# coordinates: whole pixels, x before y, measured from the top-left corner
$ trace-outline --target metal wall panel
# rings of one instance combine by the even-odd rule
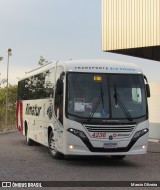
[[[102,0],[102,50],[105,51],[134,48],[153,46],[160,46],[160,0]]]

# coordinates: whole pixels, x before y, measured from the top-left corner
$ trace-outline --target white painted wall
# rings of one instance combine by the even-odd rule
[[[152,97],[148,98],[149,110],[149,117],[150,125],[149,138],[151,138],[160,139],[160,82],[150,83],[151,96]]]

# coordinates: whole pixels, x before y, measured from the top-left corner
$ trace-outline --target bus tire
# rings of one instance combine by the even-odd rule
[[[112,155],[112,157],[111,155],[112,159],[119,160],[121,160],[125,158],[127,156],[123,155]]]
[[[27,126],[26,133],[26,142],[28,146],[33,146],[34,142],[33,140],[28,137],[28,128]]]
[[[49,147],[49,152],[52,158],[57,159],[63,159],[64,157],[64,155],[56,150],[55,143],[54,134],[52,130],[49,135],[48,145]]]

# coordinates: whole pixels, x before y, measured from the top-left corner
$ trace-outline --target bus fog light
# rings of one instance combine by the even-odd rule
[[[72,150],[74,149],[74,146],[73,145],[69,145],[69,149]]]
[[[143,149],[145,149],[147,147],[143,145],[142,148]]]

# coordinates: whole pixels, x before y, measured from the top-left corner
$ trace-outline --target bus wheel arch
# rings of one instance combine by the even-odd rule
[[[50,126],[48,129],[48,142],[49,152],[52,158],[57,159],[63,159],[64,157],[64,155],[58,151],[56,149],[56,143],[55,145],[56,141],[54,137],[54,132],[52,128]]]
[[[29,146],[33,146],[34,142],[33,140],[28,137],[28,125],[26,120],[25,123],[25,132],[26,140],[26,144]]]
[[[51,126],[49,126],[48,129],[48,139],[49,141],[50,134],[53,130]]]

